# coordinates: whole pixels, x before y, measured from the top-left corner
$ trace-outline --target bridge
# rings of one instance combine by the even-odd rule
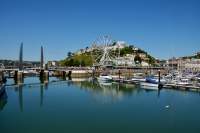
[[[0,68],[0,81],[4,81],[2,80],[6,77],[4,77],[4,72],[9,72],[10,75],[10,72],[14,72],[14,76],[13,76],[16,83],[23,83],[24,77],[24,75],[25,71],[30,70],[34,70],[39,72],[40,74],[40,78],[41,82],[48,81],[49,75],[49,71],[45,68],[44,67],[44,61],[43,48],[41,45],[41,54],[40,67],[34,68],[24,68],[23,63],[23,43],[21,43],[20,47],[19,56],[19,60],[18,67],[16,67],[6,68],[5,66]]]

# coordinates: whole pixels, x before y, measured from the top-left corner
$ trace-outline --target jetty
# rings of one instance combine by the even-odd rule
[[[200,86],[190,85],[184,85],[170,84],[166,84],[162,87],[164,88],[171,89],[186,90],[200,90]]]

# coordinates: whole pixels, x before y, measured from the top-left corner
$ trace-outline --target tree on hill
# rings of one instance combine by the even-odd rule
[[[147,54],[148,53],[141,49],[137,49],[139,50],[136,52],[141,53]]]
[[[65,65],[68,66],[73,66],[74,64],[74,59],[68,59],[70,60],[66,62]]]
[[[135,47],[133,45],[129,45],[129,48],[132,49]]]
[[[113,46],[117,45],[117,42],[115,40],[112,45]]]
[[[79,60],[74,60],[74,62],[72,66],[76,66],[76,67],[80,66],[80,64]]]
[[[92,53],[96,53],[97,56],[101,54],[101,53],[98,48],[99,47],[94,47],[92,52],[90,51],[87,52],[87,51],[89,48],[90,47],[85,47],[85,49],[80,49],[81,52],[79,54],[75,54],[71,52],[68,52],[67,54],[67,58],[63,60],[60,61],[60,65],[63,66],[92,66],[94,62],[94,55],[92,55]],[[144,61],[145,61],[152,65],[154,65],[156,63],[155,58],[150,55],[145,51],[139,48],[136,48],[132,45],[128,45],[130,46],[125,46],[124,48],[120,49],[115,47],[116,49],[113,48],[111,51],[113,53],[109,53],[112,55],[118,57],[120,53],[120,55],[121,57],[126,56],[127,54],[131,54],[136,56],[135,57],[134,60],[136,64],[141,64],[143,60]],[[118,42],[114,41],[112,46],[115,46],[117,43]],[[141,57],[146,56],[143,58]]]
[[[93,62],[91,54],[85,53],[78,55],[73,55],[66,58],[65,60],[61,60],[60,63],[61,66],[92,66]]]
[[[72,52],[69,51],[67,54],[68,57],[70,58],[72,56]]]
[[[86,66],[86,64],[84,60],[83,59],[80,63],[80,64],[82,67]]]
[[[121,49],[120,52],[120,56],[123,56],[127,54],[132,54],[133,52],[132,48],[130,47],[125,47]]]

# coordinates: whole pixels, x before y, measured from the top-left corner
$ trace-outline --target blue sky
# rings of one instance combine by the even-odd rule
[[[162,58],[166,59],[173,56],[177,56],[190,55],[200,50],[200,0],[0,0],[0,59],[18,59],[20,42],[24,42],[24,60],[40,60],[40,45],[44,46],[44,52],[46,60],[56,60],[65,58],[68,51],[73,51],[90,46],[93,41],[100,36],[105,35],[110,35],[113,40],[121,40],[139,47],[147,51],[154,56],[158,58]]]

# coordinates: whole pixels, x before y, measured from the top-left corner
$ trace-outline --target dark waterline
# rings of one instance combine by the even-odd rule
[[[52,82],[59,79],[50,79],[51,83],[40,85],[38,78],[27,78],[25,81],[26,85],[22,86],[8,86],[6,89],[6,94],[1,97],[0,106],[0,131],[3,133],[12,133],[10,132],[19,133],[68,132],[100,132],[98,133],[107,132],[119,133],[128,132],[132,133],[135,132],[169,132],[176,133],[183,132],[200,133],[200,114],[199,116],[200,108],[200,94],[197,92],[192,92],[169,90],[153,91],[142,89],[138,86],[114,83],[108,83],[100,84],[95,81],[79,81],[75,82],[69,81]],[[7,84],[13,84],[10,80]]]

